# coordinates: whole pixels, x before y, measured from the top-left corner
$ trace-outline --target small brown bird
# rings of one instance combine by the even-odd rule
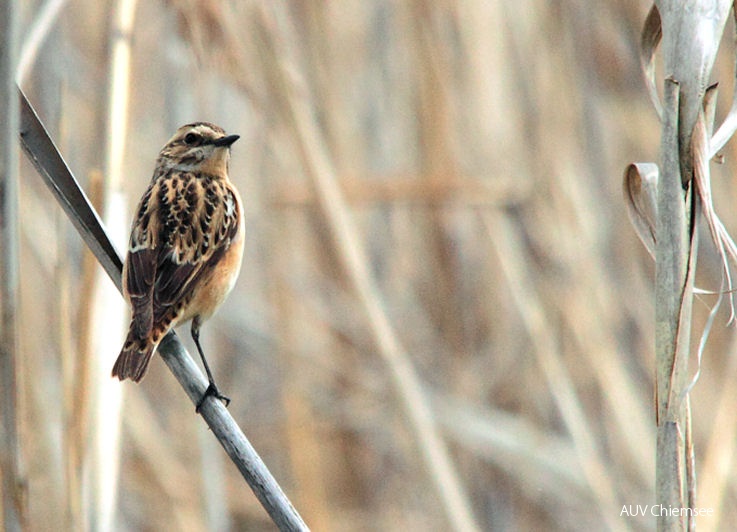
[[[210,394],[229,404],[230,399],[219,393],[199,341],[200,327],[223,302],[233,287],[241,268],[244,234],[241,200],[228,175],[230,147],[240,136],[226,134],[220,127],[203,122],[181,126],[159,153],[153,177],[138,206],[132,226],[129,247],[123,269],[124,294],[132,309],[130,328],[123,347],[113,367],[112,374],[122,380],[129,378],[137,382],[143,378],[152,356],[163,337],[174,327],[191,319],[191,335],[197,347],[209,380],[209,386],[197,405],[197,412]]]

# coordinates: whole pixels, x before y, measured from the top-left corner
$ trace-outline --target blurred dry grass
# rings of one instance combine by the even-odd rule
[[[139,3],[132,38],[131,100],[123,175],[130,213],[149,179],[156,153],[178,124],[207,119],[243,136],[234,148],[231,172],[245,200],[248,234],[244,266],[234,294],[203,331],[221,389],[234,399],[229,408],[306,520],[316,530],[446,530],[448,525],[429,481],[386,365],[382,360],[303,161],[307,156],[275,86],[278,67],[289,71],[297,99],[310,110],[315,134],[308,145],[320,147],[341,186],[378,298],[423,385],[482,529],[591,529],[603,522],[624,529],[651,529],[653,519],[620,518],[622,505],[651,504],[654,479],[652,262],[629,226],[621,196],[621,173],[629,161],[658,159],[659,126],[640,78],[636,46],[647,2],[519,1],[285,2],[171,0]],[[27,164],[22,167],[22,417],[33,529],[79,525],[85,494],[68,492],[70,474],[84,484],[87,471],[68,468],[70,453],[84,453],[86,442],[73,440],[84,420],[68,396],[78,373],[66,364],[105,316],[89,316],[89,280],[81,243]],[[162,363],[154,363],[142,386],[125,385],[118,528],[140,530],[271,529],[265,513],[211,439]],[[109,11],[105,3],[69,0],[24,86],[73,169],[89,191],[92,176],[104,168]],[[736,368],[733,330],[717,326],[708,344],[701,380],[692,394],[701,506],[717,510],[720,520],[700,524],[717,528],[737,524],[733,447],[737,413],[733,408]],[[733,142],[713,174],[717,207],[727,227],[736,227]],[[728,43],[715,72],[723,95],[732,94],[732,51]],[[706,250],[697,284],[712,290],[718,286],[718,262]],[[24,28],[30,26],[42,2],[25,2]],[[112,367],[119,341],[99,356]],[[271,41],[279,43],[278,66],[266,52]],[[697,328],[709,307],[696,304]]]

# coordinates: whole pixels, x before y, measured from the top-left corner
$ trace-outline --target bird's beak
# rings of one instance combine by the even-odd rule
[[[238,135],[230,135],[218,139],[212,142],[213,145],[217,147],[229,147],[236,141],[241,137]]]

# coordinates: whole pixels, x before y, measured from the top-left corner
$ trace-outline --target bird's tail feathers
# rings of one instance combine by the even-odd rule
[[[118,377],[121,381],[129,378],[135,382],[139,381],[144,377],[151,359],[159,343],[149,338],[140,338],[136,335],[133,326],[129,332],[124,345],[113,367],[112,374],[113,377]]]

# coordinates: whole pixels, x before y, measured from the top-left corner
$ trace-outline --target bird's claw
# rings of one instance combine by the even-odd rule
[[[196,413],[199,414],[200,410],[206,399],[210,396],[214,397],[220,400],[224,403],[226,407],[230,405],[230,398],[226,396],[221,394],[218,389],[214,382],[210,382],[202,397],[201,397],[196,406]]]

